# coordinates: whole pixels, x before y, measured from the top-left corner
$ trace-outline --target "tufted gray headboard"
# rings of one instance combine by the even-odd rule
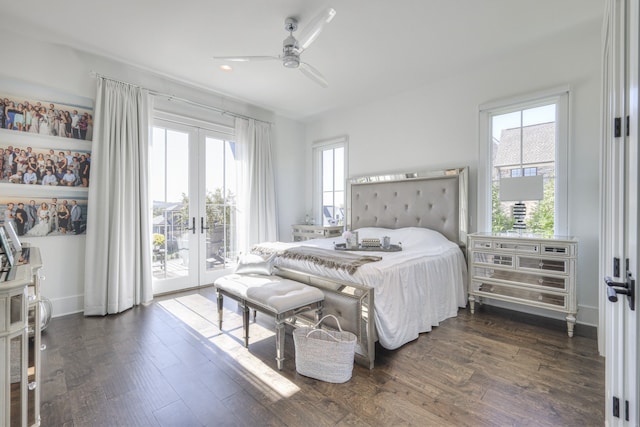
[[[381,227],[395,229],[405,227],[417,227],[428,228],[438,231],[450,240],[457,243],[465,243],[468,226],[468,168],[457,168],[446,170],[361,177],[350,179],[350,229],[357,229],[363,227]]]

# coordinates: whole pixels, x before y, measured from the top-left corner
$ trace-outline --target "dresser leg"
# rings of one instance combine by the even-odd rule
[[[574,333],[574,327],[576,322],[576,318],[574,313],[570,314],[569,313],[566,317],[568,334],[569,337],[573,337]]]
[[[469,296],[468,298],[470,306],[470,310],[471,314],[474,314],[475,310],[475,297],[473,296]]]

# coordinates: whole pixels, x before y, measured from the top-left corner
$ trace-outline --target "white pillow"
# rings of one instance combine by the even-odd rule
[[[250,274],[271,275],[276,254],[272,254],[266,259],[259,255],[255,254],[245,254],[240,257],[236,268],[235,273],[240,274]]]

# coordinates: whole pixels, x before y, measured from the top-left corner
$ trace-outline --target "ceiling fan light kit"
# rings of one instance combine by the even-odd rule
[[[283,57],[283,65],[288,68],[298,68],[300,64],[299,57],[300,56],[292,55],[288,55]]]
[[[325,25],[331,21],[336,13],[335,9],[329,8],[322,11],[311,20],[308,26],[301,34],[300,38],[296,39],[293,34],[298,28],[298,20],[292,16],[285,19],[285,30],[289,32],[289,36],[284,39],[283,43],[282,54],[279,56],[244,56],[214,57],[214,59],[239,62],[243,62],[267,60],[281,60],[285,68],[297,68],[307,77],[323,87],[328,87],[328,83],[322,74],[316,69],[309,64],[300,61],[300,55],[305,50],[315,41]]]

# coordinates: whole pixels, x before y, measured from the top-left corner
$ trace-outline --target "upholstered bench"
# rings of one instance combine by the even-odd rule
[[[217,293],[217,303],[220,329],[222,329],[223,311],[223,296],[227,296],[239,302],[243,312],[243,323],[245,347],[249,346],[249,310],[252,309],[269,314],[275,317],[276,327],[276,358],[278,369],[282,369],[284,358],[285,320],[293,316],[304,312],[315,311],[316,321],[320,319],[323,305],[324,295],[321,290],[292,280],[273,275],[241,274],[230,274],[217,279],[214,283]]]

